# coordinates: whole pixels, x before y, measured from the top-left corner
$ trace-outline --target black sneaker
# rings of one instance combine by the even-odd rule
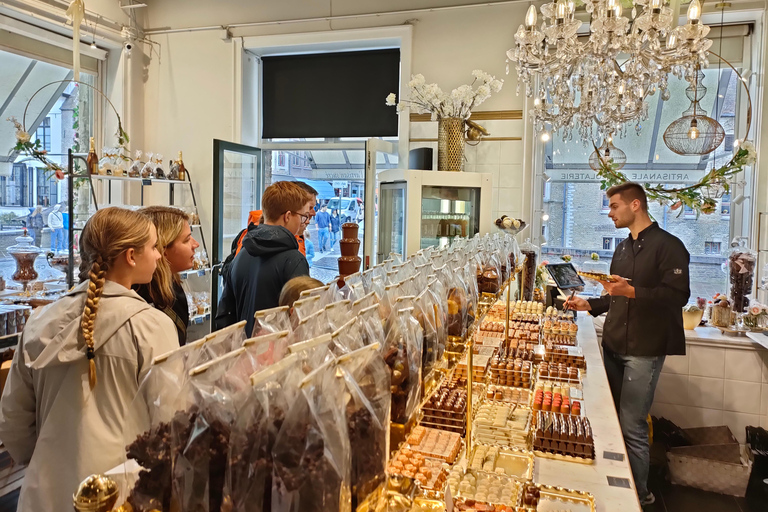
[[[650,505],[655,503],[655,497],[653,493],[649,492],[644,499],[641,499],[640,502],[641,506],[646,507],[644,506]]]

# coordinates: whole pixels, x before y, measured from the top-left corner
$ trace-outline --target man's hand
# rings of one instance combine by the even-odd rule
[[[565,308],[577,311],[591,311],[591,306],[587,300],[581,297],[577,296],[573,296],[566,300],[564,306]]]
[[[607,292],[612,296],[622,296],[630,298],[635,298],[635,288],[629,284],[625,278],[617,275],[611,275],[617,281],[613,282],[600,282]]]

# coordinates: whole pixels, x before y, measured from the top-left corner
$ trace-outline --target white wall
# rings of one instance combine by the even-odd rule
[[[240,78],[239,53],[239,36],[328,30],[328,22],[233,29],[236,41],[222,41],[221,31],[191,32],[152,36],[161,46],[160,57],[153,56],[149,65],[145,87],[145,145],[170,156],[181,148],[196,184],[203,225],[210,226],[212,219],[211,179],[212,175],[212,139],[217,138],[240,142],[239,99],[235,99],[237,82]],[[471,70],[482,69],[506,80],[504,89],[481,106],[478,110],[509,110],[522,108],[524,98],[515,94],[516,77],[513,67],[510,75],[505,75],[505,53],[513,44],[513,33],[522,21],[527,5],[519,4],[404,15],[334,21],[333,30],[399,25],[414,17],[412,70],[448,90],[472,80]],[[216,3],[186,1],[183,9],[171,8],[173,2],[161,1],[150,5],[148,27],[206,25],[328,15],[327,8],[318,7],[316,2],[267,2],[225,1]],[[470,150],[467,156],[481,155],[474,165],[492,165],[496,180],[501,180],[500,153],[497,143],[482,143],[480,148]],[[504,204],[494,204],[494,211],[517,212],[525,194],[519,187],[513,195],[502,194]],[[349,13],[354,3],[357,12],[380,10],[382,3],[367,1],[334,5],[334,15]],[[520,158],[514,162],[514,180],[518,181],[522,170],[522,152],[513,152]],[[408,2],[387,2],[387,9],[412,8],[413,4]],[[522,121],[515,121],[511,132],[522,134],[525,130]],[[489,162],[484,160],[483,144],[491,145]]]

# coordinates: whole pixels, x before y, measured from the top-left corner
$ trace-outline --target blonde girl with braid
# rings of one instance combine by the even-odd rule
[[[80,284],[56,302],[36,310],[29,319],[19,342],[0,404],[0,438],[16,463],[28,464],[20,495],[18,511],[71,510],[72,494],[82,480],[90,474],[105,472],[125,462],[124,433],[127,413],[153,357],[178,347],[176,329],[169,317],[146,303],[131,287],[151,282],[159,258],[156,229],[148,217],[138,212],[111,207],[99,211],[87,222],[80,239]]]
[[[188,214],[178,208],[163,206],[151,206],[139,210],[152,220],[157,230],[158,242],[157,247],[162,256],[158,263],[151,282],[145,285],[140,285],[136,290],[139,295],[156,308],[168,315],[175,324],[180,345],[184,345],[187,340],[186,328],[189,323],[189,308],[185,291],[182,287],[179,273],[193,268],[195,255],[195,250],[200,246],[192,235]]]

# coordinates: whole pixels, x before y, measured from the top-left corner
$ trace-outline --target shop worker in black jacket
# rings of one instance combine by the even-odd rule
[[[647,417],[651,407],[656,386],[666,355],[685,355],[685,338],[682,319],[682,309],[689,299],[689,253],[679,239],[659,227],[648,215],[647,197],[641,185],[629,182],[608,189],[606,193],[609,199],[610,217],[616,228],[629,228],[631,235],[617,246],[611,264],[611,273],[616,282],[601,283],[608,294],[600,298],[586,300],[577,296],[568,303],[572,309],[588,311],[594,316],[607,312],[602,338],[605,367],[621,426],[639,498],[642,504],[654,503],[655,497],[646,489],[650,461]]]
[[[299,229],[313,215],[314,198],[295,182],[276,182],[267,188],[262,197],[262,207],[265,223],[247,234],[243,240],[243,248],[233,260],[230,272],[224,276],[223,290],[216,314],[216,328],[219,329],[246,319],[246,335],[251,336],[255,311],[278,307],[280,292],[287,281],[298,276],[309,275],[309,268],[306,258],[299,250],[296,234]]]

